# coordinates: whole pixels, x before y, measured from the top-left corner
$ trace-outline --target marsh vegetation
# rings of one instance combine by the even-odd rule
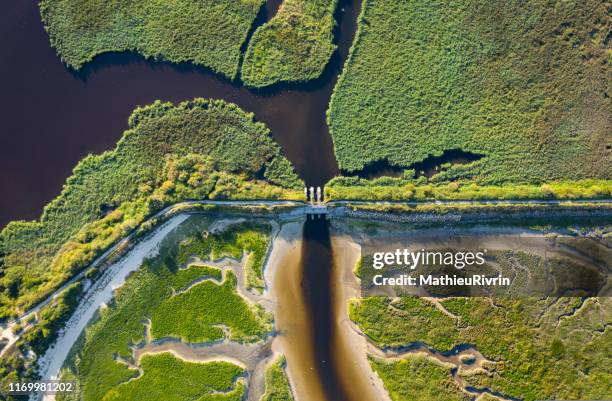
[[[276,15],[268,22],[257,29],[254,34],[247,50],[241,72],[241,78],[246,85],[254,87],[265,87],[281,82],[303,82],[318,78],[322,73],[336,48],[333,42],[333,31],[335,24],[334,13],[338,0],[285,0]]]
[[[45,27],[49,34],[51,42],[65,63],[74,68],[78,69],[101,53],[135,51],[146,57],[176,62],[189,62],[207,67],[231,79],[235,78],[238,73],[242,47],[264,0],[215,1],[211,0],[198,1],[136,0],[127,1],[75,0],[43,0],[40,4],[41,13]]]
[[[100,253],[138,227],[145,219],[166,206],[187,199],[262,199],[303,198],[301,182],[263,124],[254,121],[253,115],[244,112],[236,106],[222,101],[197,99],[176,105],[160,102],[135,110],[130,119],[130,126],[114,150],[98,155],[90,155],[79,163],[58,197],[47,206],[39,222],[12,222],[0,232],[0,266],[2,273],[0,280],[0,319],[17,315],[41,300],[68,279],[89,265]]]
[[[383,358],[378,355],[372,357],[372,366],[381,376],[392,399],[397,401],[411,399],[416,391],[422,399],[465,399],[481,390],[507,398],[520,400],[603,398],[610,397],[610,380],[609,355],[606,351],[612,335],[609,328],[612,317],[612,306],[607,297],[579,297],[575,296],[543,297],[516,294],[493,289],[491,296],[433,298],[410,296],[396,298],[368,297],[353,301],[350,306],[350,316],[380,353],[389,352],[399,353],[415,349],[414,355]],[[507,269],[514,269],[518,285],[536,283],[542,271],[561,271],[565,265],[573,269],[582,265],[585,246],[570,237],[558,249],[532,243],[516,238],[517,249],[488,249],[487,264],[507,273]],[[472,347],[486,358],[479,369],[457,369],[433,359],[421,360],[416,353],[421,345],[448,357],[467,347]],[[587,259],[596,266],[609,267],[609,249],[594,240],[585,238],[598,253],[607,252],[605,258]],[[362,262],[356,272],[362,276],[367,269]],[[555,249],[571,252],[564,257],[555,254]],[[558,286],[572,285],[559,278]],[[424,383],[429,374],[434,380]],[[523,282],[521,274],[529,276]],[[501,246],[501,237],[495,237]]]
[[[441,156],[446,150],[457,149],[483,155],[482,159],[466,165],[454,165],[439,174],[439,181],[470,180],[480,184],[539,183],[562,179],[611,178],[612,158],[610,151],[610,114],[612,102],[609,96],[612,71],[609,67],[609,40],[606,5],[596,0],[580,2],[512,1],[420,1],[364,0],[357,36],[329,107],[328,120],[340,169],[352,172],[378,160],[386,160],[390,165],[404,168],[432,156]]]
[[[181,360],[172,354],[145,355],[135,359],[134,349],[153,342],[178,341],[183,343],[204,345],[225,340],[241,342],[260,342],[271,330],[271,316],[257,304],[251,304],[237,293],[235,276],[228,270],[223,275],[219,268],[192,263],[194,257],[207,259],[212,251],[221,248],[221,243],[244,252],[235,238],[250,231],[248,227],[231,225],[221,234],[200,235],[207,224],[197,222],[185,229],[185,233],[164,242],[159,255],[146,261],[132,277],[122,286],[109,306],[101,310],[99,316],[83,335],[67,365],[66,377],[73,377],[79,382],[79,400],[124,399],[139,400],[148,391],[160,399],[180,399],[197,396],[204,400],[239,400],[244,392],[244,383],[236,380],[245,374],[243,368],[228,362],[196,363]],[[196,382],[198,386],[187,385]]]

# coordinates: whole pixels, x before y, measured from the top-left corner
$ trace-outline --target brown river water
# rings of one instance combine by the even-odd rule
[[[283,351],[287,359],[289,376],[297,401],[379,401],[385,399],[376,387],[366,360],[366,341],[356,341],[351,332],[347,324],[346,312],[348,296],[349,287],[345,287],[344,278],[345,269],[336,257],[339,250],[334,244],[328,222],[322,219],[315,219],[304,222],[301,246],[289,251],[278,268],[273,284],[277,299],[277,308],[275,314],[276,327],[279,332]]]

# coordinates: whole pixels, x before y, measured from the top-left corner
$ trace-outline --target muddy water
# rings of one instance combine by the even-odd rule
[[[311,339],[315,363],[314,367],[324,391],[327,400],[348,401],[347,391],[341,384],[339,366],[339,361],[335,359],[334,347],[339,333],[335,324],[335,306],[338,299],[334,284],[334,268],[331,243],[327,222],[321,219],[307,221],[304,226],[301,263],[302,263],[301,287],[305,308],[309,316],[310,323]]]
[[[341,311],[347,306],[341,292],[341,275],[334,262],[332,243],[327,222],[321,219],[307,221],[304,225],[303,237],[301,249],[295,249],[288,253],[278,271],[274,284],[278,302],[275,316],[277,328],[280,333],[279,342],[288,362],[289,375],[293,390],[298,401],[377,401],[383,399],[375,394],[368,380],[368,372],[364,372],[361,365],[355,363],[356,353],[363,352],[365,356],[365,349],[354,348],[347,340]]]
[[[251,112],[271,129],[272,134],[308,185],[321,185],[339,172],[325,118],[325,113],[332,90],[353,39],[359,7],[359,0],[341,0],[338,8],[336,40],[338,49],[321,78],[304,85],[283,85],[267,91],[252,91],[235,82],[231,82],[203,68],[190,65],[147,61],[138,55],[126,53],[101,55],[79,72],[71,71],[63,65],[51,47],[41,22],[36,0],[4,0],[0,17],[0,87],[3,95],[0,99],[0,182],[3,192],[0,202],[0,228],[12,219],[30,219],[39,216],[44,205],[57,195],[76,163],[89,153],[98,153],[113,148],[127,125],[128,116],[136,106],[149,104],[157,99],[176,102],[197,97],[221,98],[234,103]],[[268,1],[268,9],[258,20],[259,25],[272,16],[281,0]]]
[[[277,305],[275,313],[276,328],[279,333],[278,342],[281,350],[287,358],[288,373],[294,394],[298,401],[317,400],[325,400],[325,390],[319,378],[317,369],[318,365],[314,350],[314,338],[312,330],[312,320],[309,314],[302,288],[301,278],[304,271],[302,246],[290,249],[279,265],[274,280],[274,289],[277,299]]]

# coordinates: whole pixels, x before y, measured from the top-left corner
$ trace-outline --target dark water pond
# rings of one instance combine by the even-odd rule
[[[482,159],[486,155],[474,153],[460,149],[445,150],[440,156],[430,156],[418,162],[412,164],[406,167],[401,167],[390,164],[388,160],[384,159],[366,165],[363,169],[352,172],[342,172],[346,175],[356,175],[362,178],[373,179],[385,176],[398,177],[403,176],[405,170],[414,169],[414,178],[423,176],[429,178],[445,169],[445,165],[466,164]]]
[[[77,162],[89,153],[99,153],[113,148],[127,125],[127,118],[136,106],[149,104],[157,99],[176,102],[197,97],[222,98],[254,113],[257,119],[267,124],[273,135],[308,185],[321,185],[339,172],[325,119],[325,113],[332,90],[353,39],[360,7],[357,0],[340,1],[336,39],[338,50],[320,79],[304,85],[283,85],[266,91],[252,91],[199,67],[188,64],[173,65],[168,63],[148,61],[135,54],[102,54],[80,72],[71,71],[62,64],[52,48],[40,20],[37,2],[33,0],[5,0],[0,18],[0,86],[2,93],[0,100],[0,183],[3,195],[0,199],[0,228],[10,220],[38,218],[45,204],[58,195],[63,184]],[[267,14],[257,19],[260,24],[273,14],[280,1],[274,0],[268,4]]]

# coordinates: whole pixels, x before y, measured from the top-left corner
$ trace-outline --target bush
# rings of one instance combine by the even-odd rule
[[[418,183],[411,179],[395,178],[388,177],[384,179],[370,180],[360,179],[356,177],[339,177],[331,180],[325,187],[326,200],[361,200],[382,201],[386,200],[407,201],[456,200],[563,200],[582,199],[609,199],[612,195],[612,180],[603,180],[589,179],[573,181],[555,181],[540,185],[528,184],[480,185],[467,181],[459,181],[447,183]]]
[[[328,122],[340,168],[353,173],[373,162],[387,160],[391,165],[408,168],[430,157],[440,156],[446,151],[457,149],[484,155],[482,159],[469,164],[448,166],[437,178],[440,182],[471,180],[481,185],[498,185],[506,183],[538,184],[552,181],[594,178],[612,179],[612,158],[609,150],[611,98],[605,93],[610,93],[609,51],[605,37],[608,8],[599,0],[575,2],[467,0],[436,1],[426,0],[364,0],[358,32],[345,67],[334,92],[328,112]]]
[[[256,30],[249,44],[244,60],[241,73],[241,77],[246,85],[254,87],[263,87],[282,82],[300,82],[315,79],[320,76],[336,48],[333,42],[334,12],[338,0],[285,0],[276,15],[267,23]]]

